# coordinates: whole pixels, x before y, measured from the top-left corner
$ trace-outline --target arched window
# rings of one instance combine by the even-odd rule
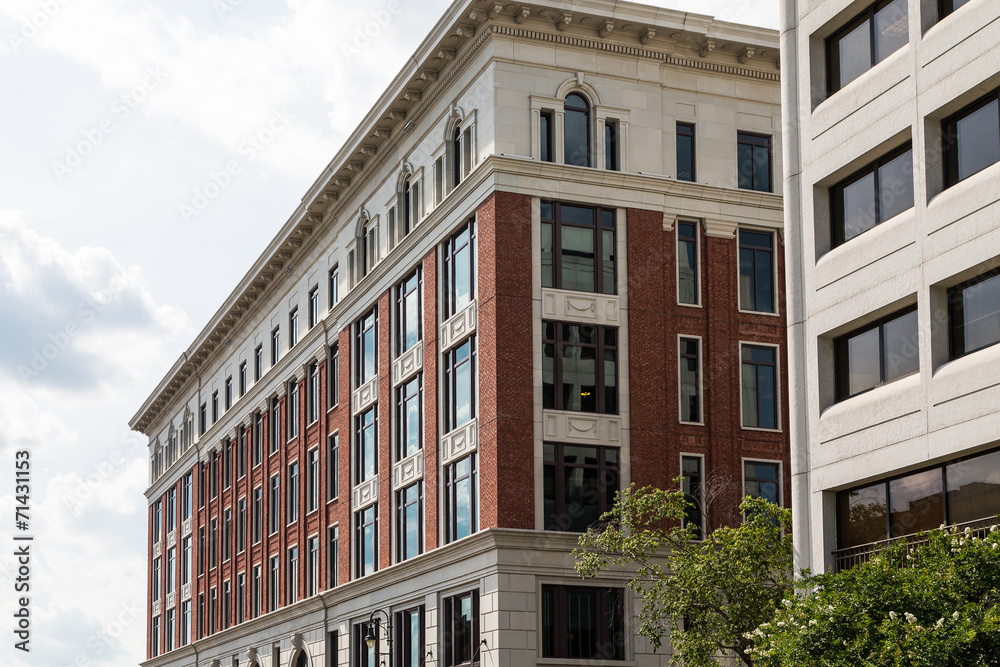
[[[461,182],[462,176],[462,135],[461,128],[456,125],[452,141],[452,159],[453,181],[453,187],[457,186]]]
[[[304,651],[299,653],[298,657],[293,667],[308,667],[308,660],[306,655]]]
[[[570,165],[583,166],[591,166],[590,153],[590,139],[589,132],[590,108],[586,99],[578,93],[571,93],[566,98],[564,106],[565,116],[564,126],[565,146],[565,163]]]

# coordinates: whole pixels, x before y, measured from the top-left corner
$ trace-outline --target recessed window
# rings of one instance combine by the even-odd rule
[[[772,141],[770,136],[739,132],[737,136],[737,146],[738,188],[763,192],[772,192],[772,169],[771,165]]]
[[[829,38],[827,46],[828,94],[833,94],[907,44],[909,39],[908,0],[882,0],[872,5]]]
[[[401,667],[422,667],[425,663],[424,606],[419,606],[405,611],[397,612],[395,616],[396,646],[396,663]]]
[[[288,476],[287,499],[286,505],[287,511],[287,523],[295,522],[298,518],[299,510],[299,469],[298,462],[294,462],[288,465]]]
[[[329,270],[328,279],[328,306],[332,309],[339,301],[339,265],[335,265]]]
[[[335,433],[328,436],[327,441],[327,500],[329,501],[338,497],[339,493],[339,434]]]
[[[564,114],[565,164],[587,167],[591,166],[589,129],[590,107],[586,99],[578,93],[571,93],[566,97],[564,105]]]
[[[914,307],[884,318],[836,339],[833,343],[836,369],[836,389],[837,401],[848,398],[919,371],[918,319],[917,311]]]
[[[207,430],[208,426],[207,421],[207,403],[201,403],[199,410],[199,435],[203,435]]]
[[[263,369],[263,352],[262,345],[258,345],[255,349],[254,358],[254,382],[261,380]]]
[[[584,532],[613,506],[615,495],[619,489],[619,450],[612,447],[596,447],[545,443],[544,448],[544,499],[545,529],[555,531]]]
[[[478,518],[477,455],[474,453],[456,462],[445,466],[445,542],[449,543],[475,533],[478,529]]]
[[[259,543],[262,538],[262,519],[263,515],[262,496],[262,488],[258,486],[253,489],[252,525],[252,540],[253,544]]]
[[[219,418],[219,398],[218,391],[213,392],[211,401],[212,405],[212,422],[213,424],[217,422]]]
[[[288,384],[287,389],[287,402],[286,400],[287,410],[286,419],[288,428],[287,433],[289,439],[297,437],[298,433],[299,411],[299,387],[298,380],[293,378]]]
[[[751,428],[778,429],[778,399],[777,348],[751,345],[742,345],[741,350],[742,365],[741,372],[742,426]]]
[[[399,461],[418,452],[422,446],[422,411],[421,407],[422,381],[422,374],[418,374],[397,389],[397,433],[396,441],[397,445],[396,460]]]
[[[278,451],[280,444],[280,401],[277,397],[273,397],[270,402],[269,425],[270,453],[274,453]]]
[[[308,389],[307,404],[308,408],[307,421],[310,424],[318,419],[319,413],[320,393],[319,370],[319,366],[317,362],[311,362],[308,367]]]
[[[832,224],[833,245],[837,246],[913,207],[914,202],[912,150],[909,144],[872,163],[831,188]]]
[[[969,2],[971,0],[939,0],[939,20],[944,18]]]
[[[616,588],[561,586],[542,586],[542,656],[555,658],[625,660],[623,590]]]
[[[312,512],[318,508],[320,480],[319,471],[319,448],[312,448],[307,454],[307,491],[306,495],[307,501],[307,512]]]
[[[475,221],[471,220],[446,242],[444,249],[443,295],[444,299],[444,317],[448,318],[460,311],[475,298],[476,261],[475,244]]]
[[[947,188],[1000,161],[1000,101],[996,90],[942,121],[942,136],[946,171],[945,176]]]
[[[452,182],[454,187],[459,185],[463,177],[462,162],[462,133],[460,127],[456,127],[454,131],[451,143]]]
[[[443,602],[443,613],[441,621],[443,636],[443,667],[460,667],[480,664],[479,643],[479,603],[477,590],[447,598]]]
[[[678,122],[676,126],[676,146],[677,180],[694,182],[696,178],[695,163],[695,126],[691,124]]]
[[[543,408],[609,414],[618,414],[617,378],[617,329],[588,325],[583,325],[555,322],[543,322]]]
[[[318,322],[319,318],[319,299],[318,286],[314,286],[309,292],[308,297],[308,325],[309,329],[313,328]]]
[[[287,570],[288,579],[287,583],[286,596],[287,604],[294,604],[298,598],[298,546],[293,546],[288,549],[287,558],[288,565]]]
[[[543,201],[541,205],[541,248],[542,282],[543,287],[610,294],[616,294],[615,210]]]
[[[276,327],[271,334],[271,365],[273,366],[278,363],[280,356],[280,329]]]
[[[680,422],[702,423],[701,376],[701,365],[700,354],[701,343],[700,339],[681,337],[679,341],[679,387],[680,409]]]
[[[605,160],[605,169],[615,171],[620,171],[619,140],[619,125],[617,121],[607,120],[604,124]]]
[[[776,462],[744,461],[744,495],[754,498],[762,498],[774,504],[780,504],[780,490],[781,486],[780,475],[780,464]]]
[[[397,285],[397,355],[406,352],[412,348],[420,341],[422,328],[421,315],[421,271],[417,269]]]
[[[298,309],[296,308],[289,313],[289,346],[290,348],[297,344],[298,340]]]
[[[328,407],[331,408],[339,404],[339,381],[340,375],[339,370],[339,344],[330,345],[327,367],[328,385]]]
[[[366,224],[364,231],[363,241],[361,251],[361,276],[363,277],[369,273],[378,261],[378,225],[374,222]]]
[[[416,556],[423,552],[423,482],[417,482],[397,492],[397,561],[400,562]]]
[[[951,288],[948,292],[951,358],[957,358],[1000,342],[1000,267]]]
[[[356,355],[356,386],[360,387],[376,377],[377,369],[377,309],[373,308],[356,323],[356,336],[357,340]]]
[[[269,497],[269,533],[273,534],[277,532],[280,526],[280,477],[276,474],[270,478]]]
[[[333,588],[337,586],[339,569],[338,567],[339,555],[339,526],[335,525],[327,528],[328,555],[327,560],[327,588]]]
[[[553,115],[551,111],[544,111],[540,113],[540,160],[547,162],[555,162],[555,155],[553,141],[554,132]]]
[[[268,589],[268,607],[269,611],[274,611],[278,608],[279,600],[278,601],[280,586],[280,558],[276,555],[269,558]]]
[[[239,499],[237,507],[236,533],[237,553],[241,553],[245,551],[246,545],[246,530],[247,508],[247,503],[246,498]]]
[[[377,475],[377,456],[378,452],[377,441],[377,405],[374,405],[356,418],[356,427],[357,431],[356,440],[355,465],[355,484],[359,484]]]
[[[434,204],[437,205],[443,200],[444,186],[443,179],[444,175],[443,168],[443,158],[440,157],[435,160],[433,171],[434,177]]]
[[[771,313],[775,312],[775,292],[774,235],[769,232],[759,232],[740,229],[739,234],[739,291],[740,310]]]
[[[445,432],[447,433],[469,422],[476,416],[476,339],[474,335],[460,345],[448,351],[445,355]]]
[[[377,504],[355,513],[356,529],[356,577],[363,577],[374,573],[378,569],[377,554],[378,539],[377,532]]]
[[[684,522],[685,526],[693,526],[695,530],[695,539],[702,539],[704,532],[703,499],[702,492],[703,470],[703,458],[699,456],[682,456],[681,466],[683,479],[682,484],[682,490],[688,505]]]
[[[307,539],[307,569],[307,596],[317,595],[319,591],[319,538],[314,536]]]
[[[678,302],[682,304],[698,305],[700,301],[699,276],[699,261],[697,223],[691,222],[679,222],[677,226],[678,290]]]

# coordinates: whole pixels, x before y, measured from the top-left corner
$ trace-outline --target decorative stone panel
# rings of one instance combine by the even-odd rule
[[[478,443],[478,420],[474,419],[466,424],[444,435],[441,440],[441,453],[442,463],[446,465],[476,450]]]
[[[442,324],[440,334],[440,349],[442,353],[447,351],[476,331],[477,323],[477,301],[473,300],[465,307]]]
[[[182,536],[186,537],[191,535],[192,531],[192,518],[190,517],[183,520],[181,526],[181,532]]]
[[[353,509],[356,510],[362,509],[374,503],[378,500],[378,495],[379,479],[377,475],[369,479],[354,487],[352,493]]]
[[[170,609],[176,606],[176,592],[172,592],[165,595],[165,604],[167,609]]]
[[[424,464],[424,454],[423,450],[419,450],[414,454],[394,464],[392,476],[393,484],[393,490],[397,490],[423,478]]]
[[[362,412],[377,401],[378,397],[378,377],[377,375],[368,382],[354,391],[353,398],[353,413],[356,414]]]
[[[559,290],[543,289],[542,294],[542,313],[543,319],[550,319],[616,327],[620,325],[620,300],[617,296],[568,292]]]
[[[393,363],[392,372],[394,386],[398,385],[422,370],[423,364],[423,344],[421,340],[412,348],[398,357]]]
[[[181,600],[184,601],[191,599],[191,587],[192,589],[191,583],[181,585]]]
[[[561,442],[598,445],[621,445],[621,418],[614,415],[598,415],[579,413],[569,413],[546,410],[543,414],[543,436],[545,440]]]
[[[159,540],[153,544],[153,558],[161,557],[162,553],[162,544]]]

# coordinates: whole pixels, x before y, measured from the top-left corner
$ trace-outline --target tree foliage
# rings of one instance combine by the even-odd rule
[[[919,543],[896,542],[882,550],[870,561],[850,570],[804,578],[799,584],[809,594],[787,598],[774,618],[749,635],[756,643],[751,652],[759,667],[798,667],[805,664],[820,667],[891,667],[914,666],[966,667],[1000,665],[1000,534],[995,527],[982,539],[968,529],[961,531],[955,528],[921,534]]]
[[[675,650],[672,660],[688,667],[716,667],[718,654],[736,655],[745,665],[753,666],[752,651],[757,638],[750,633],[771,618],[792,589],[791,512],[761,499],[745,498],[740,506],[747,519],[739,527],[717,529],[698,542],[694,526],[681,527],[688,505],[683,492],[633,486],[620,493],[614,507],[602,517],[602,523],[581,536],[579,548],[574,552],[578,574],[589,578],[616,566],[630,571],[629,587],[643,600],[639,631],[658,649],[665,634]]]

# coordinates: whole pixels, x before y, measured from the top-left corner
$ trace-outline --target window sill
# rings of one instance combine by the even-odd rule
[[[745,310],[741,308],[738,308],[739,314],[759,315],[771,317],[780,317],[781,313],[778,311],[773,312],[763,311]]]
[[[703,305],[700,303],[684,303],[677,300],[676,305],[679,307],[697,309],[703,309]]]
[[[699,422],[679,420],[678,424],[684,425],[695,426],[699,426],[704,427],[705,425],[704,421],[699,421]]]
[[[541,666],[545,665],[577,667],[582,664],[586,664],[589,667],[634,667],[637,663],[633,660],[584,659],[572,658],[563,658],[539,657],[536,661],[536,665]]]
[[[760,432],[773,433],[781,433],[784,431],[780,428],[771,428],[753,427],[741,425],[741,430],[748,431]]]

